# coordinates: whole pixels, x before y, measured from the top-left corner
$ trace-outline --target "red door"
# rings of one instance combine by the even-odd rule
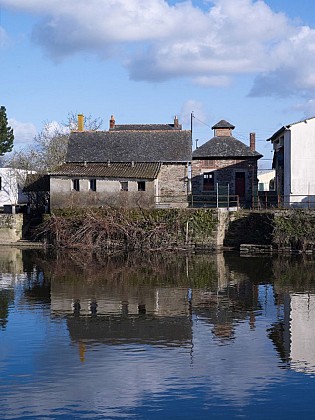
[[[235,194],[239,196],[240,198],[244,198],[245,196],[245,172],[236,172],[235,175]]]

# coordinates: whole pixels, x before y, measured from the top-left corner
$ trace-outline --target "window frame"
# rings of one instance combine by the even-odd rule
[[[79,178],[76,178],[72,179],[72,190],[75,191],[79,192],[80,190],[80,180]]]
[[[129,190],[129,186],[128,181],[120,181],[121,191],[128,192]]]
[[[97,182],[96,178],[91,178],[89,181],[89,187],[90,191],[96,192],[97,188]]]
[[[202,165],[204,168],[208,168],[212,169],[215,168],[215,160],[213,159],[205,159],[202,161]]]
[[[144,181],[137,181],[138,191],[143,192],[147,191],[146,190],[146,182]]]

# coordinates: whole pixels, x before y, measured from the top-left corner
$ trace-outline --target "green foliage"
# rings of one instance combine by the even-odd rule
[[[3,156],[4,154],[12,151],[14,138],[13,130],[9,125],[8,127],[8,122],[6,113],[6,109],[3,105],[0,108],[0,156]]]
[[[314,248],[315,242],[315,215],[314,211],[293,209],[295,210],[290,210],[280,213],[278,213],[274,219],[274,227],[273,242],[280,248],[289,248],[298,251],[305,251]]]

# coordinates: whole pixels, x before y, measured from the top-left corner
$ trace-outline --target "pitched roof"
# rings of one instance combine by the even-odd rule
[[[263,156],[260,153],[253,151],[247,146],[243,143],[232,136],[218,136],[212,138],[193,152],[193,159],[206,158],[229,158],[252,157],[259,158]]]
[[[70,135],[66,158],[66,162],[106,162],[109,160],[113,162],[184,162],[191,161],[191,135],[190,131],[184,131],[177,129],[169,130],[121,130],[99,131],[72,132]]]
[[[155,179],[159,172],[161,165],[160,163],[146,163],[130,162],[128,163],[65,163],[49,175],[54,176],[89,177],[95,177],[118,178],[122,179],[126,178],[147,179]]]
[[[315,118],[315,117],[311,117],[306,119],[305,119],[294,122],[283,126],[279,129],[269,138],[265,141],[272,141],[276,139],[285,131],[289,129],[290,129],[291,126],[296,125],[302,123],[306,123],[311,120]]]
[[[221,120],[213,126],[212,129],[221,128],[229,128],[233,130],[236,127],[225,120]]]
[[[177,130],[181,129],[181,125],[180,124],[178,128],[175,128],[174,124],[136,124],[116,125],[112,128],[110,128],[110,131],[132,131],[139,130],[137,131],[164,130],[162,131],[169,130]]]

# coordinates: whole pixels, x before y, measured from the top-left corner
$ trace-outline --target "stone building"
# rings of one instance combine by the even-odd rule
[[[116,125],[114,117],[110,118],[110,127],[108,131],[85,131],[79,115],[79,130],[71,133],[66,158],[66,162],[50,174],[50,208],[80,207],[109,205],[119,207],[160,207],[170,207],[187,206],[189,187],[188,170],[191,163],[191,132],[183,130],[176,117],[173,124],[144,124]]]
[[[193,152],[192,157],[192,185],[193,199],[196,205],[199,201],[201,205],[235,206],[239,205],[247,207],[251,207],[256,199],[257,193],[257,161],[263,156],[255,150],[255,133],[250,133],[250,147],[233,137],[232,132],[235,127],[225,120],[221,120],[211,128],[214,130],[214,137]]]

